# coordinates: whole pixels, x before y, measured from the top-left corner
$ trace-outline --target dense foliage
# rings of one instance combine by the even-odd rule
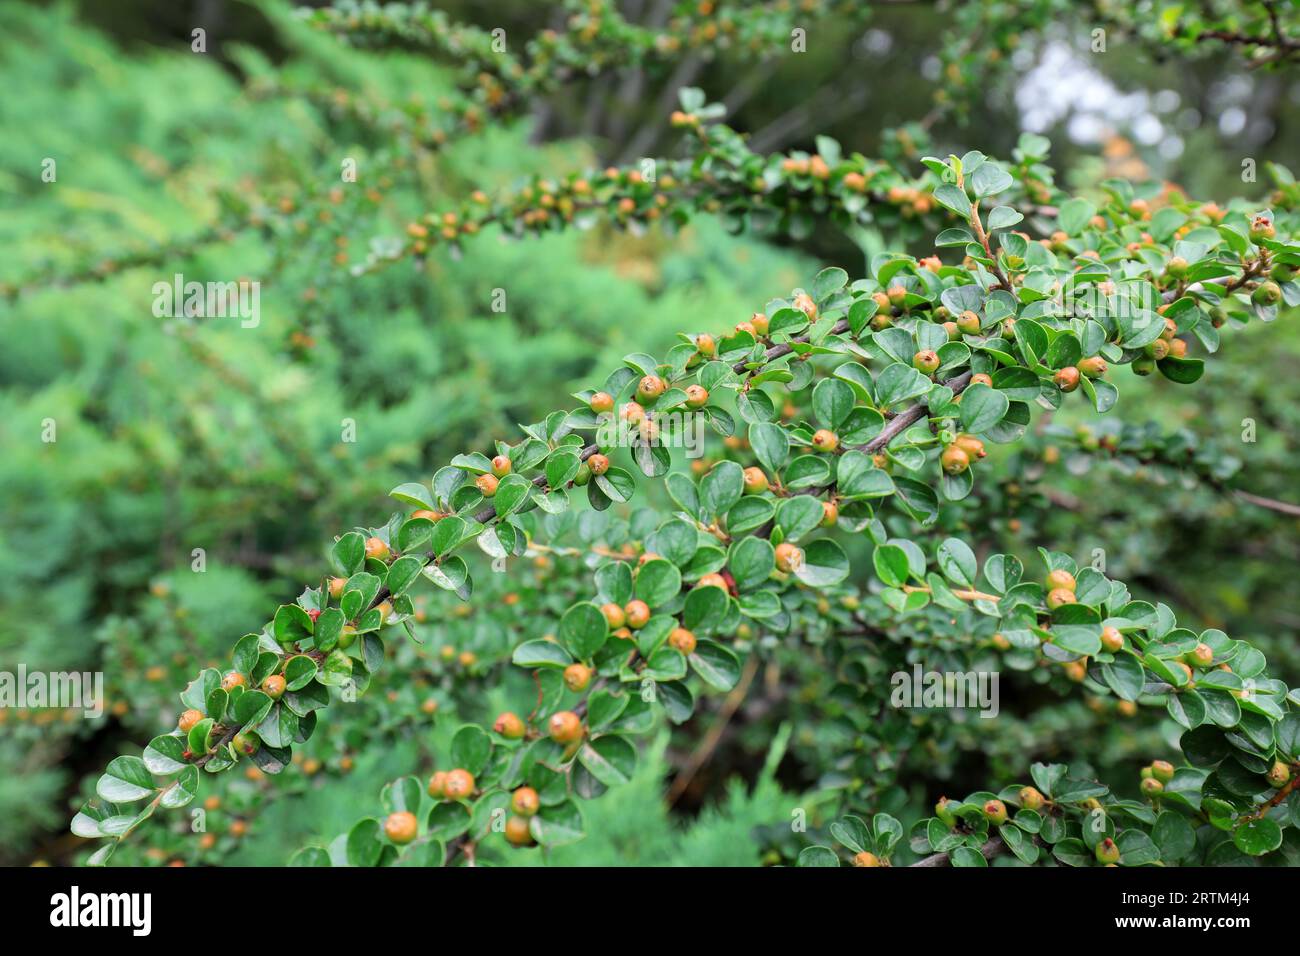
[[[877,864],[1293,862],[1300,744],[1291,652],[1219,626],[1191,574],[1155,572],[1178,515],[1205,514],[1203,556],[1241,546],[1243,521],[1274,528],[1291,506],[1236,483],[1258,450],[1231,452],[1223,429],[1106,423],[1134,375],[1201,395],[1238,345],[1267,353],[1232,390],[1274,427],[1258,452],[1281,457],[1292,416],[1284,387],[1269,380],[1271,322],[1300,303],[1299,189],[1285,167],[1269,166],[1270,186],[1207,204],[1163,183],[1106,178],[1077,193],[1059,186],[1045,136],[1022,133],[1008,163],[978,153],[869,158],[821,135],[810,150],[756,151],[700,89],[684,88],[668,124],[680,134],[677,156],[606,165],[483,147],[455,159],[456,139],[519,142],[494,126],[586,70],[667,65],[689,50],[769,49],[799,17],[788,4],[762,4],[726,19],[701,3],[666,31],[632,27],[604,4],[583,4],[560,33],[540,33],[518,59],[495,51],[492,34],[419,7],[340,7],[276,21],[311,53],[280,69],[243,50],[244,116],[279,139],[251,170],[239,145],[205,140],[203,162],[174,155],[168,97],[155,72],[196,67],[124,64],[123,102],[155,98],[132,155],[98,174],[150,197],[175,164],[206,172],[201,209],[154,209],[189,227],[104,258],[113,216],[22,255],[4,281],[23,319],[50,319],[44,339],[90,353],[100,317],[77,314],[122,276],[202,267],[214,243],[265,283],[275,320],[255,336],[194,317],[144,328],[133,305],[116,304],[119,340],[96,349],[85,389],[6,395],[20,415],[77,423],[41,450],[74,497],[29,472],[5,474],[43,529],[57,521],[71,545],[14,568],[12,594],[46,577],[67,592],[14,648],[48,668],[81,660],[67,629],[92,613],[121,698],[112,715],[153,740],[107,760],[71,825],[76,836],[104,840],[90,863],[121,853],[174,860],[192,836],[207,860],[229,852],[281,795],[331,801],[333,817],[292,860],[303,865],[509,862],[522,846],[578,847],[606,800],[658,804],[668,725],[688,731],[716,712],[668,790],[670,804],[691,789],[756,681],[769,691],[742,731],[757,784],[698,825],[701,860]],[[1291,57],[1290,26],[1266,3],[1241,18],[1148,31],[1145,18],[1097,5],[1161,49],[1249,34],[1279,68]],[[580,262],[578,231],[659,239],[686,226],[706,237],[683,253],[649,248],[663,285],[642,289]],[[800,239],[825,229],[882,231],[901,245],[870,248],[859,276],[720,232]],[[445,104],[386,106],[410,60],[375,62],[366,51],[395,44],[454,61]],[[1000,674],[1008,713],[984,722],[945,697],[970,675]],[[1089,516],[1101,480],[1137,502],[1128,541],[1111,541]],[[1063,11],[1049,3],[989,5],[980,26],[1006,38]],[[74,746],[38,715],[3,743],[21,754]],[[123,439],[110,480],[157,494],[83,511]],[[4,360],[14,381],[53,382],[38,343]],[[896,676],[939,674],[932,699],[895,700]],[[352,807],[305,780],[349,776],[365,761]],[[933,806],[946,781],[971,781],[966,752],[983,753],[976,790]],[[751,299],[794,261],[802,275],[781,298]],[[229,123],[225,78],[200,105],[214,124]],[[351,70],[381,89],[330,93],[328,77]],[[66,30],[71,62],[104,48],[93,34]],[[379,483],[396,503],[367,521],[359,505]],[[805,767],[799,797],[776,786],[779,764]],[[5,70],[58,72],[38,54],[16,52]],[[8,12],[14,32],[41,30],[48,14]],[[363,174],[335,185],[340,141]],[[729,824],[749,838],[749,857],[725,856]],[[450,181],[464,201],[429,202],[430,185]],[[159,576],[145,548],[158,541],[172,572]],[[333,533],[323,568],[308,543]],[[955,74],[939,104],[946,110],[965,85]],[[112,121],[83,114],[69,137]],[[806,15],[844,16],[836,4],[812,4]],[[296,591],[262,624],[256,609]],[[1209,520],[1226,500],[1238,507],[1220,527]],[[58,201],[32,196],[33,221]],[[1142,729],[1107,735],[1117,716]],[[341,59],[339,37],[365,48]]]

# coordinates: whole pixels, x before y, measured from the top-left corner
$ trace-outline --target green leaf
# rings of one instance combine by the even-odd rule
[[[478,776],[482,774],[491,756],[492,742],[490,735],[478,725],[466,724],[459,729],[452,740],[450,754],[452,765],[466,770],[473,775]]]
[[[647,562],[638,569],[635,576],[635,592],[637,597],[653,608],[667,603],[677,595],[681,588],[681,573],[675,565],[665,559],[656,559]]]
[[[1246,821],[1237,827],[1233,834],[1233,843],[1241,852],[1251,856],[1261,856],[1277,849],[1282,843],[1282,831],[1280,826],[1269,817]]]
[[[562,617],[559,629],[559,636],[564,645],[574,657],[580,660],[590,660],[605,643],[608,636],[608,623],[604,615],[594,603],[585,602],[571,606]],[[550,666],[545,664],[525,664],[519,658],[519,652],[530,644],[551,643],[534,641],[521,646],[516,650],[514,663],[524,666]],[[549,650],[537,649],[536,653],[548,658],[554,657]],[[560,666],[566,666],[570,662],[566,659]],[[650,562],[666,564],[668,562]]]
[[[96,784],[96,793],[102,799],[111,803],[130,803],[153,795],[156,791],[152,777],[145,761],[138,757],[120,756],[112,760]]]
[[[740,661],[732,651],[722,645],[706,640],[702,640],[697,643],[696,651],[690,656],[690,663],[698,675],[711,686],[720,691],[730,691],[739,680],[741,672]]]
[[[797,867],[838,867],[842,864],[833,849],[825,846],[816,845],[805,848],[801,851],[797,860]]]
[[[735,580],[737,589],[743,592],[758,586],[768,580],[775,568],[774,550],[769,541],[764,538],[750,536],[743,538],[731,546],[728,565]]]
[[[574,661],[561,646],[553,642],[538,639],[525,642],[517,647],[512,656],[512,662],[519,666],[531,668],[542,667],[564,668]]]
[[[947,538],[939,546],[937,556],[939,570],[950,580],[968,588],[973,587],[977,572],[977,563],[974,553],[966,543],[956,538]]]
[[[873,562],[877,575],[883,583],[890,587],[901,588],[909,581],[909,561],[906,553],[898,545],[885,544],[877,547],[873,555]]]
[[[784,428],[777,424],[768,422],[754,422],[749,429],[749,440],[755,454],[763,468],[770,474],[775,474],[783,468],[789,456],[789,440]]]
[[[628,783],[635,771],[636,763],[636,751],[632,744],[624,737],[606,734],[596,738],[586,743],[579,749],[577,757],[579,762],[598,780],[608,787]]]

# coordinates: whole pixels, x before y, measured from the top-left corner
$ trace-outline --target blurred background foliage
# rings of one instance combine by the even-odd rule
[[[902,237],[826,228],[795,244],[734,237],[706,218],[675,235],[592,231],[508,244],[486,234],[455,261],[443,254],[356,280],[347,271],[375,235],[394,234],[414,215],[522,181],[673,150],[667,91],[688,82],[735,106],[728,121],[764,150],[806,147],[822,132],[871,157],[899,150],[892,128],[924,119],[944,78],[938,40],[956,16],[945,4],[885,4],[864,23],[820,22],[806,53],[756,63],[742,53],[684,63],[653,83],[630,71],[571,84],[524,118],[429,153],[380,122],[357,122],[327,100],[340,85],[365,100],[437,110],[452,74],[415,53],[363,53],[302,27],[283,5],[215,0],[0,4],[0,242],[0,283],[61,274],[131,245],[199,240],[182,254],[90,282],[39,285],[0,305],[0,670],[104,670],[108,709],[92,721],[54,711],[0,711],[0,862],[76,862],[85,852],[65,824],[89,774],[125,741],[146,739],[174,720],[177,688],[317,575],[331,535],[391,511],[385,492],[556,408],[631,351],[663,352],[678,330],[726,328],[831,263],[861,275],[867,251]],[[1288,683],[1300,679],[1295,592],[1298,520],[1166,467],[1120,467],[1078,450],[1078,426],[1105,429],[1082,411],[1065,411],[1027,448],[995,450],[1005,474],[966,519],[984,549],[1030,552],[1032,542],[1089,560],[1102,547],[1109,571],[1196,622],[1260,643]],[[1293,162],[1300,137],[1300,84],[1294,73],[1249,71],[1226,52],[1164,63],[1120,42],[1096,56],[1077,25],[1051,26],[1014,44],[1011,83],[988,86],[965,119],[934,122],[928,152],[974,149],[1006,157],[1024,128],[1050,135],[1061,180],[1084,192],[1109,175],[1168,180],[1207,200],[1265,193],[1266,162]],[[754,865],[791,859],[791,808],[817,816],[834,777],[834,756],[853,740],[818,693],[816,647],[795,642],[765,667],[730,720],[718,721],[716,700],[684,726],[657,736],[633,783],[592,804],[586,841],[551,853],[545,863]],[[562,608],[568,597],[527,576],[488,582],[467,613],[435,598],[421,634],[358,707],[342,708],[300,754],[302,773],[217,783],[207,842],[164,827],[124,852],[133,860],[281,864],[306,840],[327,840],[374,806],[383,781],[426,770],[455,727],[458,707],[477,719],[509,699],[510,688],[476,680],[471,654],[507,644],[484,605],[526,589]],[[1127,414],[1241,461],[1227,485],[1272,498],[1297,498],[1300,335],[1286,321],[1228,336],[1204,383],[1186,391],[1158,377],[1121,383],[1142,399]],[[895,780],[886,764],[871,790],[881,810],[1020,777],[1031,758],[1135,770],[1177,740],[1171,725],[1127,723],[1083,700],[1004,699],[1002,719],[967,722],[917,765]],[[179,271],[189,279],[260,279],[261,323],[155,319],[151,286]],[[556,21],[555,5],[503,0],[440,4],[451,16],[524,38]],[[255,196],[269,211],[262,229],[204,235],[229,212],[228,192]],[[672,784],[716,725],[720,734],[707,765]],[[338,191],[340,158],[356,158],[361,183]],[[249,94],[258,77],[314,95]],[[189,51],[193,25],[207,24],[207,54]],[[647,23],[671,5],[629,2]],[[1261,184],[1242,183],[1242,160],[1255,160]],[[40,180],[44,158],[57,160],[57,185]],[[510,856],[515,863],[545,862],[536,849]],[[492,311],[495,289],[505,289],[506,311]],[[201,547],[207,570],[190,570]]]

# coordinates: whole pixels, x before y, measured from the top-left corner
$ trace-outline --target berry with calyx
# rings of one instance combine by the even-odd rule
[[[643,377],[638,384],[636,395],[638,402],[644,405],[651,404],[661,396],[667,387],[663,379],[656,375],[651,374]]]
[[[1066,605],[1076,603],[1075,593],[1071,590],[1063,588],[1058,588],[1051,590],[1047,595],[1046,602],[1048,609],[1055,610]]]
[[[1072,592],[1076,590],[1077,585],[1074,576],[1064,569],[1059,568],[1050,572],[1045,579],[1045,584],[1048,590],[1065,589]]]
[[[839,440],[837,435],[833,432],[827,429],[820,429],[812,435],[811,443],[814,449],[823,452],[834,452],[838,446]]]
[[[1020,790],[1019,794],[1019,798],[1022,808],[1035,811],[1041,808],[1045,802],[1044,796],[1035,787],[1025,787]]]
[[[811,320],[815,319],[818,313],[818,309],[816,303],[810,296],[805,293],[799,293],[794,298],[792,302],[793,308],[800,310]]]
[[[751,315],[750,323],[755,330],[758,336],[766,336],[769,329],[769,319],[764,313],[756,312]]]
[[[1166,272],[1172,277],[1177,278],[1181,278],[1186,275],[1190,265],[1186,259],[1180,256],[1174,256],[1166,263]]]
[[[1275,788],[1283,786],[1290,780],[1291,774],[1290,770],[1286,763],[1279,760],[1274,762],[1267,774],[1267,778],[1270,784]]]
[[[837,504],[833,501],[826,501],[822,503],[823,513],[823,517],[820,523],[821,527],[834,527],[838,521],[839,513]]]
[[[744,468],[743,479],[744,494],[760,494],[768,490],[769,486],[768,478],[760,468],[754,467]]]
[[[1271,280],[1262,283],[1252,292],[1251,299],[1255,304],[1265,306],[1276,304],[1281,298],[1281,290],[1279,284]]]
[[[934,807],[935,816],[943,823],[951,828],[956,822],[956,816],[950,808],[951,801],[945,797],[941,797]]]
[[[606,392],[601,391],[593,394],[589,400],[589,406],[592,411],[598,414],[604,414],[612,411],[615,403],[613,396]]]
[[[692,410],[696,410],[703,407],[707,404],[709,398],[709,394],[708,390],[697,384],[692,384],[686,388],[685,392],[686,396],[686,406]]]
[[[530,829],[529,820],[525,817],[517,815],[512,815],[507,818],[504,829],[504,834],[508,842],[513,845],[519,847],[530,845],[533,841]]]
[[[1074,682],[1080,683],[1087,678],[1087,672],[1086,659],[1082,659],[1070,662],[1064,665],[1064,671],[1067,678]]]
[[[609,470],[610,462],[607,456],[599,453],[594,453],[587,459],[586,464],[591,474],[597,476],[605,474]]]
[[[447,772],[443,771],[436,771],[430,778],[427,787],[428,794],[436,799],[442,799],[445,795],[445,788],[447,776]]]
[[[1113,864],[1118,863],[1120,856],[1120,851],[1118,846],[1113,839],[1106,837],[1095,847],[1095,854],[1097,861],[1103,864]]]
[[[985,373],[976,373],[971,376],[969,385],[982,384],[992,387],[992,380],[991,376]]]
[[[878,857],[874,854],[868,851],[861,851],[852,857],[852,867],[879,867],[881,863]]]
[[[1148,797],[1152,797],[1163,792],[1164,784],[1159,780],[1153,777],[1141,779],[1140,788],[1141,792]]]
[[[1089,378],[1098,378],[1104,376],[1108,367],[1104,359],[1099,356],[1093,356],[1082,360],[1078,364],[1078,371]]]
[[[958,435],[953,441],[953,445],[965,451],[969,459],[977,459],[986,457],[987,453],[983,442],[975,436],[963,433]]]
[[[221,688],[226,691],[229,692],[236,687],[248,687],[248,681],[245,675],[237,671],[231,671],[226,673],[221,682]]]
[[[926,375],[932,375],[937,371],[940,366],[940,360],[936,352],[927,349],[915,352],[912,363],[914,368]]]
[[[511,799],[511,808],[513,812],[523,817],[532,817],[540,810],[540,801],[538,793],[534,788],[527,786],[521,786],[513,792]]]
[[[551,739],[558,743],[568,745],[581,739],[583,735],[583,729],[581,721],[577,714],[570,711],[561,711],[551,715],[548,721],[548,732]]]
[[[1054,381],[1058,388],[1063,392],[1071,392],[1078,388],[1080,377],[1080,369],[1074,366],[1067,366],[1058,370],[1054,375]]]
[[[563,672],[563,680],[569,691],[580,692],[586,688],[590,683],[592,672],[590,668],[580,663],[575,663],[566,667]]]
[[[389,554],[389,547],[382,539],[373,536],[366,539],[364,549],[366,558],[379,560],[383,560]]]
[[[956,324],[958,328],[963,334],[978,335],[981,330],[981,323],[978,314],[971,310],[964,310],[956,320]]]
[[[286,687],[286,682],[284,677],[279,675],[269,675],[262,683],[261,689],[269,697],[273,700],[277,700],[284,694]]]
[[[1170,342],[1163,338],[1158,338],[1145,347],[1146,357],[1158,361],[1168,356],[1170,352]]]
[[[651,616],[650,608],[643,600],[635,599],[627,604],[624,608],[627,626],[636,631],[647,624]]]
[[[626,616],[624,610],[620,605],[611,602],[603,605],[601,610],[611,630],[623,627],[626,622]]]
[[[893,306],[901,308],[904,304],[907,296],[907,289],[901,286],[890,286],[886,291],[886,295]]]
[[[727,591],[731,590],[725,578],[721,575],[715,572],[711,572],[701,576],[696,585],[698,587],[717,587]]]
[[[505,455],[498,455],[493,458],[491,462],[492,472],[495,477],[502,478],[509,474],[512,469],[512,463],[509,457]]]
[[[328,589],[331,596],[336,599],[340,597],[346,587],[347,579],[340,577],[333,577],[329,580]]]
[[[677,627],[669,635],[668,642],[670,646],[684,655],[688,656],[694,652],[697,645],[697,641],[693,633],[684,627]]]
[[[198,709],[188,709],[181,714],[178,720],[178,728],[184,733],[188,734],[189,731],[203,719],[203,715]]]
[[[387,817],[384,824],[384,833],[393,844],[404,845],[409,843],[416,838],[418,830],[418,822],[414,814],[408,811],[397,811]]]
[[[1187,355],[1188,344],[1185,339],[1175,338],[1169,342],[1169,356],[1176,358],[1183,358]]]
[[[472,774],[462,768],[457,768],[448,772],[444,785],[444,795],[446,799],[456,801],[463,800],[472,795],[475,787],[475,780]]]
[[[952,443],[941,453],[940,460],[941,466],[944,472],[951,475],[956,475],[968,470],[970,463],[970,458],[966,451],[957,445]]]
[[[475,485],[484,498],[492,498],[496,493],[499,483],[496,476],[489,474],[481,474],[475,480]]]
[[[507,739],[520,739],[524,737],[526,730],[524,723],[515,713],[506,711],[500,714],[496,719],[493,726],[494,731]]]
[[[645,419],[645,411],[642,405],[637,402],[626,402],[620,410],[620,415],[623,420],[633,424],[638,423]]]
[[[956,322],[954,321],[944,321],[942,326],[949,341],[959,340],[962,334]]]
[[[412,513],[412,519],[424,519],[433,522],[437,522],[445,516],[438,512],[426,509],[418,509]]]
[[[1101,641],[1105,650],[1112,653],[1116,653],[1123,649],[1124,645],[1124,638],[1121,632],[1116,628],[1112,626],[1107,626],[1103,628],[1101,635]]]
[[[257,752],[261,744],[260,738],[254,731],[244,731],[234,735],[231,743],[235,751],[246,756],[250,756]]]
[[[783,542],[775,547],[775,562],[778,569],[785,573],[792,573],[802,565],[804,556],[802,550],[790,542]]]
[[[708,334],[701,334],[696,337],[695,342],[696,348],[699,353],[705,357],[715,355],[716,345],[714,338]]]
[[[987,821],[991,824],[997,826],[1004,824],[1008,818],[1008,813],[1006,805],[1000,799],[994,799],[986,802],[983,808],[984,815]]]
[[[1175,773],[1175,769],[1172,764],[1167,761],[1161,760],[1152,761],[1151,767],[1152,771],[1152,777],[1162,783],[1169,783],[1173,778]]]
[[[1131,370],[1136,374],[1140,376],[1147,376],[1153,373],[1156,368],[1156,360],[1146,356],[1134,359],[1131,364]]]
[[[1200,668],[1208,668],[1213,665],[1214,657],[1214,651],[1210,646],[1202,642],[1198,644],[1192,651],[1188,653],[1185,659],[1187,663]]]

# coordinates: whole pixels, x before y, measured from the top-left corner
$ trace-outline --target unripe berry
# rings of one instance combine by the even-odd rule
[[[626,616],[622,607],[615,603],[607,603],[602,606],[601,610],[608,624],[611,629],[617,629],[623,627],[626,622]]]
[[[941,454],[940,461],[943,471],[951,475],[959,474],[969,469],[970,461],[968,454],[956,444],[948,446]]]
[[[286,682],[284,677],[279,675],[269,675],[262,683],[262,691],[273,700],[277,700],[284,694],[286,687]]]
[[[1098,378],[1104,376],[1108,367],[1106,361],[1099,356],[1093,356],[1079,361],[1078,367],[1079,371],[1089,378]]]
[[[645,419],[645,411],[642,405],[634,401],[624,403],[620,410],[620,415],[623,420],[633,424],[641,422]]]
[[[222,689],[229,692],[236,687],[247,687],[248,683],[247,678],[241,673],[232,670],[225,675],[221,682]]]
[[[445,795],[445,789],[447,774],[445,771],[436,771],[430,778],[427,787],[428,794],[436,799],[442,799]]]
[[[475,485],[484,498],[490,498],[494,496],[497,490],[499,483],[498,479],[493,475],[489,474],[481,474],[475,480]]]
[[[563,674],[563,680],[567,688],[573,692],[582,692],[590,683],[592,673],[590,668],[580,663],[574,663],[565,668]]]
[[[820,526],[824,527],[834,527],[838,521],[839,513],[837,504],[832,501],[822,502],[823,516]]]
[[[896,307],[900,307],[904,304],[907,294],[907,290],[901,286],[891,286],[886,290],[886,294],[891,304]]]
[[[583,735],[583,729],[581,719],[574,713],[570,711],[561,711],[551,715],[548,721],[548,731],[551,739],[558,743],[568,745],[581,739]]]
[[[418,822],[414,814],[408,811],[400,811],[390,814],[386,819],[384,825],[384,833],[393,844],[404,845],[414,840],[418,832]]]
[[[984,815],[990,824],[997,826],[1005,823],[1008,818],[1008,812],[1005,804],[1000,800],[994,799],[986,802],[983,809]]]
[[[1095,854],[1097,861],[1103,864],[1111,864],[1118,863],[1120,856],[1120,851],[1118,846],[1113,839],[1106,837],[1095,847]]]
[[[382,560],[389,554],[389,546],[381,539],[373,536],[368,538],[365,543],[365,557],[373,559]]]
[[[1186,662],[1195,666],[1203,668],[1208,668],[1213,664],[1214,656],[1214,651],[1210,646],[1202,642],[1200,643],[1187,655]]]
[[[648,623],[651,615],[650,609],[644,601],[637,599],[628,603],[624,608],[627,626],[635,630],[642,628]]]
[[[1170,351],[1170,344],[1168,340],[1160,338],[1148,344],[1145,348],[1146,356],[1154,360],[1158,361],[1166,357]]]
[[[246,756],[250,756],[257,752],[261,744],[260,738],[254,731],[246,731],[235,734],[231,742],[236,752]]]
[[[1152,777],[1141,780],[1140,786],[1141,792],[1148,797],[1152,797],[1161,793],[1164,788],[1164,784],[1159,780]]]
[[[1169,355],[1175,358],[1183,358],[1187,355],[1188,344],[1185,339],[1175,338],[1168,342],[1169,351]]]
[[[768,490],[769,484],[767,476],[760,468],[751,467],[745,469],[743,473],[743,485],[745,494],[760,494]]]
[[[513,792],[511,800],[511,808],[513,812],[523,817],[530,817],[536,814],[540,808],[540,799],[536,790],[528,786],[521,786]]]
[[[1166,263],[1166,271],[1171,277],[1178,278],[1185,276],[1189,268],[1189,264],[1187,260],[1180,256],[1174,256]]]
[[[493,475],[499,478],[504,477],[510,473],[512,469],[512,463],[509,457],[504,455],[498,455],[492,459],[491,464]]]
[[[817,305],[811,297],[805,293],[799,293],[792,301],[793,308],[803,311],[810,320],[816,319],[818,312]]]
[[[873,853],[867,851],[863,851],[854,855],[852,862],[852,867],[879,867],[881,864],[879,858]]]
[[[992,380],[991,376],[985,373],[976,373],[971,376],[970,383],[971,385],[978,384],[983,384],[992,388]]]
[[[813,434],[812,439],[812,446],[817,450],[823,452],[834,452],[838,446],[839,440],[837,435],[828,429],[820,429]]]
[[[956,823],[956,816],[949,807],[951,802],[945,797],[941,797],[934,807],[935,816],[944,824],[951,827]]]
[[[329,581],[328,589],[331,596],[336,599],[340,597],[343,592],[347,582],[347,579],[340,577],[332,577]]]
[[[1101,640],[1102,644],[1105,650],[1112,653],[1117,653],[1124,647],[1124,638],[1121,632],[1116,628],[1112,626],[1107,626],[1102,629]]]
[[[695,344],[698,352],[703,356],[710,357],[714,355],[716,350],[716,344],[714,338],[708,334],[701,334],[695,338]]]
[[[956,325],[962,334],[977,335],[981,332],[981,322],[978,314],[971,310],[964,310],[956,320]]]
[[[701,576],[697,583],[696,587],[718,587],[725,591],[730,591],[729,586],[725,578],[716,572],[712,572]]]
[[[1055,569],[1047,575],[1045,583],[1048,590],[1065,589],[1072,592],[1076,590],[1077,585],[1074,576],[1064,569]]]
[[[444,516],[438,512],[425,509],[418,509],[412,513],[412,519],[425,519],[434,522],[441,520]]]
[[[1066,605],[1076,603],[1075,595],[1073,591],[1063,588],[1052,589],[1047,595],[1046,602],[1048,608],[1054,610]]]
[[[606,473],[610,466],[610,461],[604,454],[596,453],[587,458],[586,465],[592,475],[600,476]]]
[[[357,634],[355,625],[349,624],[345,624],[340,632],[337,645],[340,649],[347,650],[355,641]]]
[[[636,394],[638,402],[644,405],[652,403],[662,395],[666,388],[666,384],[663,379],[656,375],[651,374],[643,377],[639,382]]]
[[[698,643],[692,632],[682,627],[677,627],[670,634],[668,640],[669,645],[684,655],[688,656],[694,652]]]
[[[1277,303],[1281,298],[1281,290],[1279,284],[1270,280],[1262,283],[1252,292],[1251,299],[1255,304],[1267,306]]]
[[[987,453],[983,441],[972,435],[966,434],[959,434],[952,444],[962,449],[970,459],[977,459],[986,457]]]
[[[792,573],[803,564],[803,551],[790,542],[783,542],[775,547],[775,557],[776,567],[783,572]]]
[[[1025,787],[1020,790],[1019,794],[1019,798],[1022,808],[1035,811],[1041,808],[1045,802],[1044,796],[1035,787]]]
[[[1173,778],[1175,773],[1175,769],[1172,764],[1167,761],[1161,760],[1152,761],[1151,767],[1152,771],[1152,777],[1162,783],[1169,783]]]
[[[692,384],[685,390],[687,407],[694,410],[704,407],[707,403],[709,398],[709,394],[707,390],[698,384]]]
[[[592,411],[598,414],[608,413],[612,411],[615,403],[613,396],[606,392],[596,392],[589,400],[589,406]]]
[[[766,336],[769,329],[769,319],[764,313],[756,312],[751,315],[750,323],[753,327],[759,336]]]
[[[525,816],[511,815],[506,820],[504,834],[508,842],[515,846],[529,846],[533,841],[530,830],[529,821]]]
[[[526,729],[522,720],[514,712],[503,712],[496,719],[493,726],[494,731],[507,739],[520,739],[525,735]]]
[[[180,716],[178,720],[178,728],[184,733],[188,734],[189,731],[203,719],[203,715],[198,709],[186,709]]]
[[[1270,784],[1275,788],[1284,786],[1290,780],[1291,774],[1290,770],[1286,763],[1279,760],[1274,762],[1267,774],[1267,778]]]
[[[456,801],[463,800],[472,795],[475,787],[475,780],[472,774],[463,769],[457,768],[448,772],[444,786],[444,795],[446,799]]]
[[[1071,392],[1077,389],[1080,379],[1080,369],[1071,365],[1060,369],[1054,374],[1054,382],[1062,392]]]
[[[1131,363],[1130,367],[1134,374],[1141,376],[1149,376],[1156,370],[1156,361],[1154,358],[1143,356],[1134,359]]]
[[[931,375],[938,370],[940,364],[940,360],[936,352],[927,349],[916,352],[912,363],[915,369],[927,375]]]

